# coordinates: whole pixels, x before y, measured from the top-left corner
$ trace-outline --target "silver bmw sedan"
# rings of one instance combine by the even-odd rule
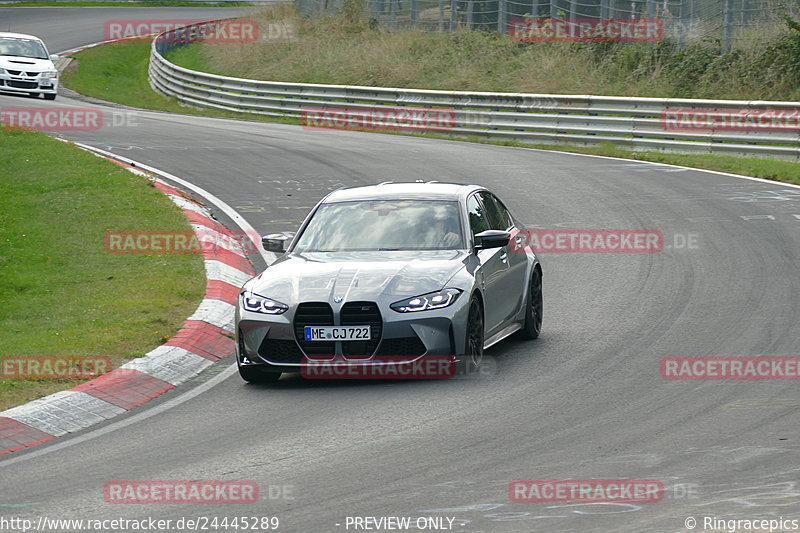
[[[450,357],[457,372],[468,373],[480,370],[485,349],[513,334],[530,339],[538,338],[542,324],[542,269],[534,250],[517,244],[523,229],[498,197],[482,186],[419,182],[391,183],[338,190],[327,195],[311,211],[295,234],[275,234],[262,237],[263,247],[281,256],[260,274],[243,285],[238,298],[235,321],[237,362],[242,378],[249,382],[275,382],[283,372],[302,372],[304,366],[326,362],[363,367],[412,365],[428,357]]]

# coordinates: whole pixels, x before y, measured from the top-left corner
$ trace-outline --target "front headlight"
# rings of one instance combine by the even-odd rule
[[[273,315],[278,315],[288,311],[288,306],[282,303],[256,294],[248,291],[241,292],[242,306],[247,311]]]
[[[462,291],[454,288],[447,288],[440,291],[429,293],[397,302],[390,305],[392,309],[398,312],[412,312],[437,309],[446,307],[454,303]]]
[[[40,73],[40,77],[45,78],[57,78],[58,76],[58,71],[54,70],[52,71],[44,71]]]

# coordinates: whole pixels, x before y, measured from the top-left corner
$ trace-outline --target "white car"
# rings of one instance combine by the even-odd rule
[[[49,55],[46,47],[40,38],[29,35],[13,33],[0,32],[0,91],[6,91],[18,93],[27,93],[36,98],[41,93],[47,100],[54,100],[57,94],[59,75],[53,61],[58,59],[58,55]]]

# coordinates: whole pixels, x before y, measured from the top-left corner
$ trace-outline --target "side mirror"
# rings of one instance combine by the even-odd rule
[[[476,239],[475,248],[478,249],[487,249],[500,247],[508,245],[511,234],[510,232],[501,230],[486,230],[475,235],[475,241]]]
[[[263,250],[281,254],[285,253],[287,247],[293,237],[293,234],[287,233],[278,233],[274,234],[266,235],[261,238]]]
[[[54,62],[59,60],[60,58],[60,56],[55,54],[51,54],[49,57],[50,60]]]

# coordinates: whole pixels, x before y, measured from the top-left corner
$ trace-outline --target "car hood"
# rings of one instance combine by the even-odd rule
[[[27,71],[30,72],[41,72],[47,70],[56,70],[51,60],[47,59],[41,59],[13,56],[0,55],[0,68],[6,69]]]
[[[344,301],[395,301],[439,290],[465,265],[468,254],[460,250],[433,251],[365,252],[342,252],[294,254],[282,257],[258,276],[246,284],[245,288],[255,293],[290,305],[298,302],[313,301],[333,302],[340,297]]]

